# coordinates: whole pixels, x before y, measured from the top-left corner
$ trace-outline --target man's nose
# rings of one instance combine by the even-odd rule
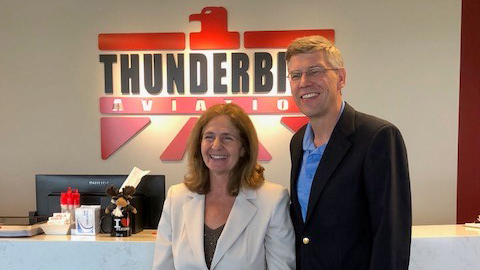
[[[299,82],[299,87],[303,87],[310,86],[312,82],[310,77],[309,76],[308,77],[306,72],[303,72]]]

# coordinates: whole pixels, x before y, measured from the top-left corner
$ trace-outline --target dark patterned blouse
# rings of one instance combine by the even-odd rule
[[[225,224],[215,229],[213,229],[209,228],[205,223],[204,225],[204,248],[205,258],[208,269],[210,269],[211,264],[215,251],[217,243],[218,240],[222,232],[225,225]]]

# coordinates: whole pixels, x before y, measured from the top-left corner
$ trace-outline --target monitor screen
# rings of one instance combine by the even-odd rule
[[[67,191],[68,187],[78,190],[81,196],[80,200],[80,204],[85,205],[101,205],[101,212],[104,213],[105,209],[110,203],[110,198],[105,194],[105,190],[111,185],[120,188],[128,175],[64,175],[40,174],[36,176],[36,194],[37,216],[52,216],[54,212],[61,212],[60,201],[60,193]],[[142,179],[136,189],[133,201],[138,205],[131,204],[136,207],[142,218],[143,228],[148,229],[156,229],[162,212],[165,195],[165,175],[146,175]]]

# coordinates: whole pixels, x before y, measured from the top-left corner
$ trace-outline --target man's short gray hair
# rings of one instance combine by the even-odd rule
[[[340,52],[338,48],[333,45],[329,40],[322,36],[316,35],[314,36],[308,36],[295,39],[289,46],[286,53],[286,57],[287,63],[291,58],[291,57],[297,54],[304,53],[309,53],[318,51],[322,51],[324,54],[326,62],[333,68],[343,68],[344,64],[343,59]]]

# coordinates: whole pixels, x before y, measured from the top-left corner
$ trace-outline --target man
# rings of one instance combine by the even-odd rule
[[[331,270],[341,269],[370,270],[408,270],[411,236],[411,200],[408,167],[406,151],[402,137],[398,129],[387,121],[355,111],[351,106],[342,100],[341,90],[345,85],[346,73],[340,51],[326,39],[320,36],[298,38],[289,45],[286,55],[291,91],[298,108],[309,118],[309,123],[303,127],[293,136],[290,146],[292,167],[291,174],[291,215],[296,234],[297,269],[308,270],[320,269]]]

